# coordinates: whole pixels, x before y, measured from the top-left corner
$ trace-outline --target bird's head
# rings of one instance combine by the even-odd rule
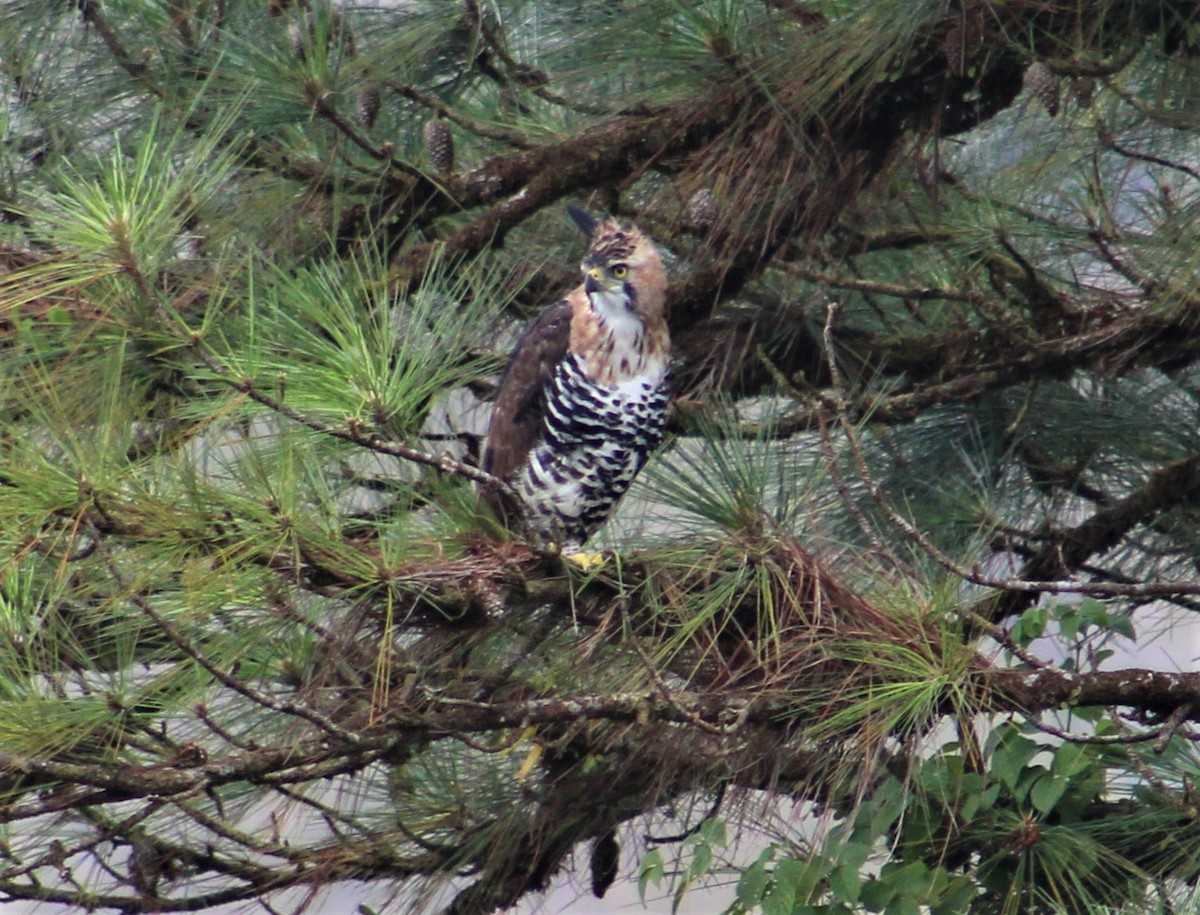
[[[667,282],[665,269],[657,248],[648,236],[631,223],[611,217],[595,220],[579,209],[572,208],[568,211],[576,222],[590,237],[590,243],[581,265],[584,276],[584,290],[595,311],[611,317],[621,317],[635,314],[644,321],[653,324],[663,321]]]

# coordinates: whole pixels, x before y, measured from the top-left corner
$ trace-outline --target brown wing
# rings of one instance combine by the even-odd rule
[[[508,478],[522,467],[543,434],[543,415],[546,389],[557,366],[567,353],[572,309],[564,299],[547,310],[534,321],[518,341],[499,383],[489,426],[482,464],[485,471],[501,478]],[[498,504],[492,492],[485,495],[492,506],[503,511],[505,506]]]

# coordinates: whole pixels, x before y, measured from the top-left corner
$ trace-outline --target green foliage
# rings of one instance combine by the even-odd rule
[[[1195,340],[1198,204],[1194,13],[1186,3],[946,4],[937,0],[640,0],[357,3],[244,0],[10,0],[0,6],[0,898],[93,910],[164,911],[235,905],[321,907],[320,887],[389,886],[387,905],[483,914],[545,889],[587,843],[700,808],[676,839],[632,848],[642,900],[664,891],[678,908],[712,889],[730,912],[972,915],[1179,910],[1200,871],[1195,680],[1175,673],[1112,675],[1118,651],[1166,644],[1172,667],[1193,662],[1166,610],[1193,615],[1200,540],[1200,371]],[[569,200],[634,218],[659,241],[670,267],[675,389],[672,434],[605,535],[619,552],[586,577],[499,530],[475,462],[492,382],[520,324],[573,284],[581,243],[560,215]],[[453,137],[456,168],[436,168],[423,129],[435,118]]]
[[[1037,744],[1009,725],[995,730],[986,770],[970,768],[952,746],[922,761],[906,783],[889,775],[874,784],[870,795],[802,857],[771,845],[741,875],[733,911],[803,911],[817,913],[888,912],[984,913],[1034,910],[1093,911],[1122,899],[1143,898],[1153,878],[1112,834],[1088,825],[1104,791],[1108,761],[1098,749],[1074,744]],[[972,867],[965,867],[971,854],[983,855]]]
[[[784,530],[800,530],[825,507],[830,495],[822,489],[825,466],[802,446],[778,447],[775,430],[782,417],[765,414],[754,424],[752,437],[741,437],[735,410],[728,406],[699,421],[700,439],[680,444],[647,469],[648,496],[683,514],[681,524],[694,518],[702,521],[701,531]]]
[[[389,288],[385,263],[376,258],[298,268],[286,273],[268,267],[266,276],[255,270],[245,281],[251,298],[245,316],[235,323],[225,322],[213,332],[228,338],[225,346],[232,352],[225,369],[286,393],[288,403],[309,413],[369,427],[386,436],[404,439],[420,432],[432,401],[457,385],[473,382],[495,368],[495,360],[482,354],[486,331],[502,301],[489,301],[487,294],[501,278],[464,269],[448,276],[434,266],[426,284],[401,300]]]

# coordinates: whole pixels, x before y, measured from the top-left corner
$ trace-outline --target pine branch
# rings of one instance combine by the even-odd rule
[[[211,789],[240,782],[284,784],[313,777],[303,773],[336,761],[360,770],[414,735],[480,734],[525,727],[605,722],[649,728],[702,722],[719,727],[737,722],[737,729],[718,736],[749,736],[763,728],[783,734],[793,729],[795,716],[810,714],[790,696],[756,696],[753,690],[682,690],[666,697],[658,690],[629,693],[570,694],[550,698],[483,702],[431,697],[418,714],[411,711],[394,714],[370,728],[352,743],[325,737],[304,738],[278,747],[263,745],[249,751],[233,751],[203,763],[182,768],[58,762],[0,752],[0,765],[9,775],[10,785],[17,777],[89,787],[108,793],[107,801],[93,795],[76,794],[71,805],[97,806],[141,798],[191,798]],[[1117,706],[1175,721],[1200,721],[1200,673],[1126,669],[1073,674],[1048,667],[1032,671],[984,667],[974,673],[978,685],[986,689],[987,707],[990,712],[1033,712],[1067,708]],[[0,823],[66,808],[40,801],[27,807],[6,805],[0,809]],[[703,741],[717,736],[701,728],[696,736]]]
[[[98,123],[121,133],[92,145],[113,156],[46,170],[14,149],[12,242],[1,259],[20,272],[0,290],[5,357],[3,503],[10,557],[0,574],[10,744],[0,754],[0,895],[133,912],[182,911],[230,902],[277,906],[273,892],[353,880],[448,887],[450,912],[488,912],[542,889],[580,844],[666,805],[693,801],[734,822],[739,787],[824,806],[892,856],[875,887],[919,861],[936,885],[997,883],[1010,863],[1054,860],[1054,835],[1083,822],[1072,847],[1136,823],[1138,844],[1192,841],[1189,773],[1200,705],[1200,674],[1091,670],[1094,627],[1076,642],[1077,669],[1060,669],[1023,648],[1039,621],[1012,635],[995,622],[1052,592],[1120,599],[1078,611],[1100,629],[1133,602],[1200,594],[1200,582],[1158,580],[1192,556],[1200,464],[1187,435],[1164,425],[1194,408],[1199,298],[1189,290],[1191,201],[1173,187],[1147,203],[1109,175],[1197,177],[1155,145],[1065,128],[1046,164],[1000,162],[986,197],[966,156],[951,194],[933,142],[987,120],[1014,99],[1031,59],[1060,72],[1103,74],[1133,132],[1170,113],[1139,100],[1180,92],[1143,38],[1159,39],[1169,68],[1185,65],[1194,3],[1109,0],[1082,25],[1077,5],[965,2],[916,16],[898,0],[830,21],[792,1],[738,7],[736,29],[682,5],[663,29],[706,66],[646,82],[659,104],[578,102],[555,90],[540,40],[588,40],[550,20],[515,44],[481,4],[421,19],[398,40],[415,58],[371,72],[390,11],[347,7],[365,56],[308,57],[323,94],[297,95],[295,61],[230,32],[247,21],[216,4],[166,3],[169,19],[86,0],[40,19],[56,28],[81,14],[114,64],[93,80],[38,53],[44,86],[16,86],[23,119],[57,118],[38,156],[61,155]],[[502,489],[468,462],[392,441],[326,407],[324,397],[387,428],[403,349],[439,337],[398,309],[360,339],[356,293],[338,302],[350,342],[318,337],[330,305],[320,293],[302,314],[278,277],[326,267],[367,232],[391,256],[395,286],[433,297],[439,315],[486,298],[500,270],[538,278],[522,304],[540,303],[562,285],[534,216],[574,195],[639,219],[677,258],[671,322],[686,383],[750,394],[774,389],[794,402],[770,435],[817,429],[820,443],[715,443],[754,466],[698,470],[675,503],[688,512],[707,486],[729,511],[704,515],[723,532],[620,556],[586,580],[557,560],[471,527],[464,486],[418,486],[411,502],[361,512],[346,493],[383,455]],[[341,112],[365,77],[397,94],[399,107],[455,123],[459,165],[427,176]],[[1012,761],[1022,720],[1064,744],[1039,750],[1086,771],[1063,810],[1012,787],[1060,770]],[[997,523],[1019,572],[1007,579],[938,548],[968,523]],[[841,567],[804,549],[794,534],[810,516],[823,534],[856,521],[869,548]],[[1194,879],[1194,855],[1148,864],[1123,837],[1102,849],[1110,866],[1149,879]],[[889,779],[904,788],[897,824],[928,803],[929,848],[877,821]],[[1000,789],[992,811],[959,809],[975,789],[935,797],[925,787],[943,773]],[[121,103],[120,80],[139,93],[159,81],[173,101],[152,118]],[[1116,735],[1076,735],[1058,713],[1109,708]],[[190,168],[201,132],[219,153],[244,129],[255,138],[209,170]],[[264,442],[198,435],[262,410]],[[1155,396],[1144,426],[1105,438],[1106,397],[1124,422]],[[895,467],[869,466],[858,426],[869,421]],[[998,668],[969,642],[982,631],[1024,668]],[[276,392],[235,365],[278,365],[293,390]],[[204,126],[232,85],[249,91],[237,117]],[[933,497],[910,517],[894,493],[915,478]],[[1075,443],[1067,396],[1089,401],[1089,439]],[[397,150],[416,150],[421,122],[387,121]],[[813,319],[814,290],[845,294],[845,311]],[[975,608],[953,605],[963,581],[998,590]],[[1098,795],[1113,778],[1147,786],[1117,805]],[[596,65],[596,85],[637,77],[616,60]],[[970,461],[982,457],[938,491],[945,454]],[[274,0],[267,9],[313,23],[308,4]],[[20,244],[87,269],[56,272]],[[678,430],[705,404],[685,397],[676,407]],[[977,469],[968,511],[951,491]],[[1130,751],[1071,757],[1086,741]],[[239,451],[212,473],[208,447]],[[512,249],[464,266],[457,260],[508,243]],[[850,447],[849,473],[829,431],[837,427]],[[1009,409],[1024,384],[1046,395]],[[763,439],[769,430],[749,423],[731,433]],[[379,99],[369,93],[361,122],[372,125]],[[456,384],[455,363],[426,385]],[[269,238],[295,212],[306,224]],[[970,727],[991,728],[986,756]],[[5,38],[27,27],[0,15]],[[933,454],[929,473],[904,461]],[[1014,881],[1013,904],[1035,898]]]
[[[161,95],[161,91],[149,79],[149,69],[146,64],[134,58],[101,11],[100,0],[78,0],[78,6],[82,19],[97,30],[112,56],[121,68],[127,72],[136,82],[147,87],[156,95]]]
[[[370,450],[434,468],[449,474],[460,476],[513,498],[517,498],[510,486],[504,481],[476,468],[456,460],[448,453],[433,455],[399,442],[386,441],[376,433],[352,425],[336,426],[288,406],[280,399],[265,393],[251,379],[235,377],[205,346],[201,335],[184,327],[188,334],[185,344],[211,372],[231,387],[278,414],[316,432],[344,440]],[[141,272],[131,251],[125,250],[122,254],[123,266],[168,333],[175,332],[182,324],[181,317],[165,305]]]
[[[969,619],[1002,619],[1010,613],[988,612],[985,606],[993,600],[1015,602],[1019,610],[1042,593],[1075,593],[1096,596],[1119,596],[1142,599],[1158,596],[1200,595],[1200,582],[1118,584],[1110,582],[1079,582],[1067,580],[1036,580],[1023,576],[1003,578],[983,573],[978,566],[969,567],[955,560],[938,547],[895,507],[870,470],[861,441],[841,393],[845,388],[837,362],[833,331],[840,309],[835,302],[827,306],[823,337],[834,394],[823,401],[823,406],[837,417],[850,448],[856,470],[872,499],[890,523],[933,560],[965,581],[1000,591],[1000,597],[987,599],[984,609],[974,608],[968,611]],[[1067,535],[1061,539],[1062,548],[1074,542],[1074,553],[1087,552],[1079,557],[1080,563],[1096,550],[1116,543],[1128,527],[1146,520],[1146,512],[1156,513],[1163,504],[1159,481],[1154,479],[1127,500],[1097,512],[1098,524],[1083,523],[1086,531],[1073,541]],[[1164,469],[1164,476],[1172,484],[1191,480],[1195,458]],[[1068,573],[1075,567],[1060,564],[1056,548],[1041,552],[1044,567]],[[1056,574],[1038,566],[1032,566],[1034,573]]]
[[[1019,575],[1022,580],[1053,579],[1074,573],[1089,559],[1118,545],[1133,528],[1151,523],[1162,513],[1176,508],[1200,503],[1200,456],[1166,463],[1153,471],[1142,484],[1127,496],[1102,507],[1078,525],[1058,533],[1025,562]],[[982,615],[998,620],[1018,613],[1037,600],[1040,592],[1036,590],[1010,591],[984,602],[978,609]],[[1143,584],[1124,586],[1113,584],[1112,588],[1128,587],[1128,596],[1145,596],[1162,595],[1161,591],[1138,592]],[[1175,594],[1200,593],[1180,588]]]
[[[997,391],[1042,380],[1055,380],[1098,364],[1119,364],[1127,371],[1157,365],[1177,368],[1200,360],[1200,344],[1194,332],[1195,310],[1191,306],[1167,311],[1151,309],[1131,311],[1097,323],[1094,314],[1064,332],[1006,346],[1003,359],[994,359],[995,349],[986,331],[937,333],[898,339],[848,328],[835,336],[870,366],[878,365],[889,375],[907,379],[882,394],[871,391],[847,394],[844,409],[853,422],[908,424],[933,406],[974,403]],[[773,436],[783,438],[818,427],[823,406],[819,401],[821,389],[816,389],[773,424]],[[691,415],[702,417],[710,410],[704,402],[677,401],[672,405],[671,428],[684,435],[694,431]],[[811,336],[794,344],[778,368],[786,374],[798,364],[809,368],[818,340]],[[758,391],[775,385],[748,384],[756,373],[752,364],[744,362],[741,377],[722,380],[725,386]],[[713,329],[702,325],[695,335],[707,339]],[[748,425],[743,434],[755,438],[761,431]],[[726,337],[735,337],[735,331],[725,330]],[[686,331],[681,346],[688,346]]]
[[[528,149],[534,146],[531,140],[520,131],[486,123],[467,117],[453,107],[444,103],[435,96],[416,86],[383,79],[382,83],[399,95],[428,109],[437,115],[480,137],[505,143],[518,149]]]

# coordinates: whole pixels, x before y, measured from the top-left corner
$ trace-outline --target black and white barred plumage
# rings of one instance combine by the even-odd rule
[[[582,370],[578,359],[569,352],[556,370],[547,393],[545,408],[545,438],[534,448],[514,483],[527,508],[526,523],[536,532],[569,549],[580,547],[603,523],[662,440],[665,430],[665,411],[669,396],[669,373],[664,372],[656,384],[653,376],[642,376],[611,387],[594,383]]]
[[[602,525],[664,435],[669,386],[669,339],[664,318],[665,272],[654,244],[632,225],[609,218],[595,224],[577,212],[575,218],[590,231],[591,243],[583,262],[585,282],[533,323],[516,347],[500,383],[483,462],[485,470],[510,482],[522,499],[517,507],[493,498],[493,505],[537,539],[558,544],[566,553],[576,551]]]

